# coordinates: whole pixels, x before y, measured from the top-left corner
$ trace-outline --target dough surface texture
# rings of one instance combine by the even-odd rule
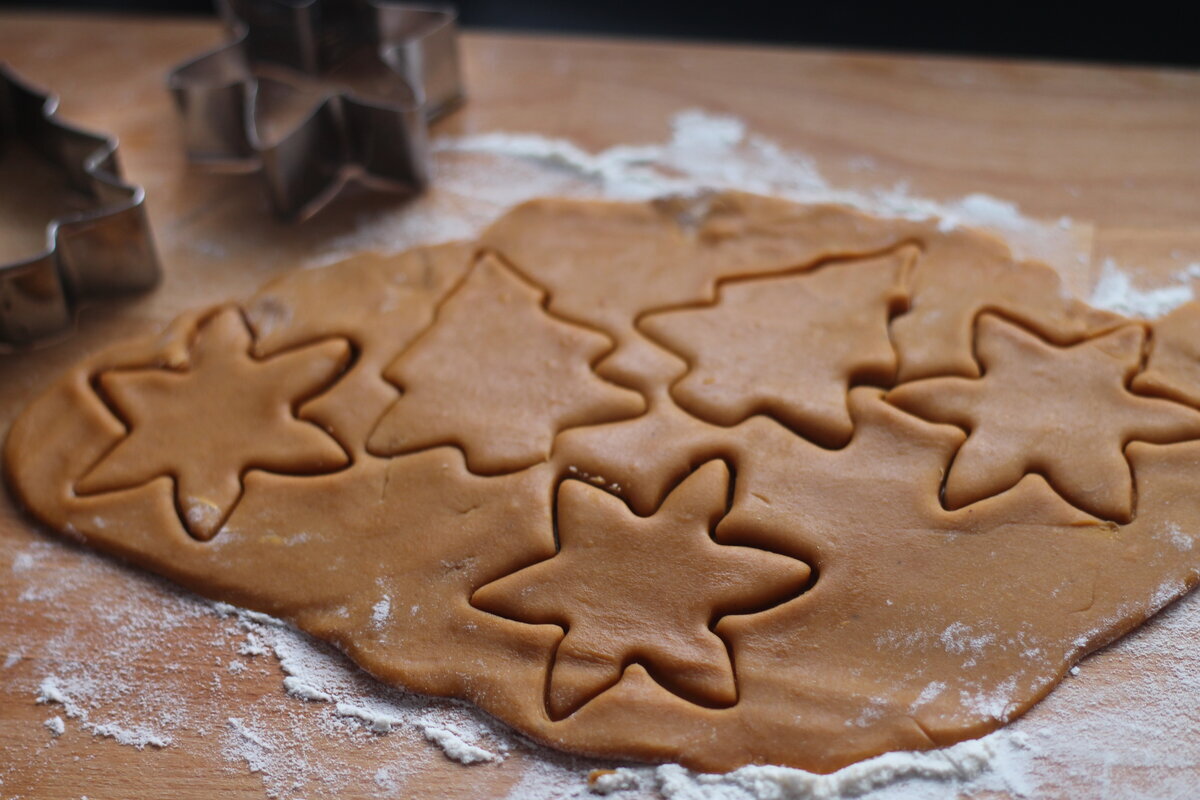
[[[418,692],[467,699],[542,744],[599,757],[677,762],[705,772],[769,763],[827,772],[888,750],[933,748],[987,733],[1031,708],[1085,654],[1119,637],[1194,586],[1200,576],[1200,305],[1188,304],[1158,323],[1127,319],[1068,298],[1049,266],[1015,261],[1002,242],[980,233],[735,193],[641,203],[541,200],[515,207],[473,242],[442,244],[388,256],[370,254],[274,280],[247,301],[186,314],[159,335],[110,347],[68,371],[21,414],[4,443],[5,478],[17,499],[48,528],[168,577],[204,595],[278,616],[337,646],[380,680]]]

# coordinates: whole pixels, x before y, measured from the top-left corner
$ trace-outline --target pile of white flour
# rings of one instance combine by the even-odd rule
[[[776,800],[814,798],[1074,797],[1185,797],[1200,781],[1200,597],[1191,595],[1121,642],[1094,656],[1029,714],[997,733],[935,752],[887,754],[824,777],[776,767],[748,767],[723,776],[697,775],[678,766],[630,767],[572,758],[531,744],[471,707],[394,690],[369,679],[333,650],[267,617],[206,602],[85,551],[47,540],[29,544],[0,544],[0,565],[10,563],[19,614],[52,634],[0,646],[0,680],[9,681],[27,657],[52,666],[25,680],[29,702],[44,705],[47,744],[76,730],[138,748],[180,747],[185,734],[219,737],[228,770],[252,770],[272,797],[332,796],[351,787],[381,797],[410,797],[423,769],[435,759],[453,758],[467,769],[518,769],[509,797],[522,800],[607,794],[611,797],[659,796],[679,800]],[[472,235],[514,203],[537,196],[644,198],[705,188],[735,188],[808,201],[848,203],[880,215],[941,218],[946,226],[967,225],[995,230],[1022,255],[1063,267],[1070,287],[1104,308],[1155,317],[1191,299],[1200,264],[1180,263],[1171,284],[1140,288],[1112,261],[1090,277],[1090,247],[1070,219],[1034,221],[1005,201],[979,194],[943,203],[912,196],[903,186],[848,190],[828,185],[813,161],[748,132],[738,119],[690,111],[677,115],[669,142],[588,153],[569,142],[527,134],[495,133],[435,141],[436,184],[426,197],[411,205],[362,217],[354,233],[332,242],[306,266],[318,267],[364,249],[396,251],[420,244]],[[56,611],[65,592],[98,597],[93,617],[76,620]],[[241,688],[266,674],[277,675],[278,691],[248,699]],[[179,679],[198,659],[209,666],[206,686]],[[339,753],[353,751],[373,767],[351,766]],[[195,642],[163,662],[159,655],[181,641]],[[4,776],[13,766],[0,764],[0,797],[5,797]]]

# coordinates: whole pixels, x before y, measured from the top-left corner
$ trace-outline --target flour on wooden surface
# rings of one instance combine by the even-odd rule
[[[748,130],[740,119],[690,109],[674,116],[670,137],[665,142],[617,146],[592,154],[571,141],[522,132],[489,132],[456,137],[437,137],[432,143],[435,177],[431,190],[416,203],[361,214],[355,232],[333,239],[309,261],[309,266],[323,266],[365,249],[394,252],[418,245],[474,236],[507,208],[522,201],[545,196],[639,200],[671,194],[692,194],[706,190],[731,189],[775,195],[800,202],[843,203],[878,215],[910,219],[939,219],[943,231],[966,225],[993,231],[1005,237],[1019,257],[1058,263],[1084,258],[1077,226],[1068,218],[1037,220],[1024,215],[1013,203],[984,194],[938,200],[915,195],[905,183],[850,188],[833,185],[822,173],[814,159]]]
[[[1137,287],[1132,275],[1121,269],[1111,257],[1103,262],[1100,277],[1089,301],[1090,305],[1133,317],[1155,319],[1194,299],[1192,280],[1200,275],[1200,264],[1194,264],[1173,274],[1170,283],[1164,286]]]
[[[634,767],[578,758],[537,747],[469,705],[415,695],[377,683],[331,648],[267,616],[203,601],[160,580],[67,545],[48,540],[22,545],[0,542],[0,564],[9,562],[17,612],[32,622],[23,642],[0,642],[6,678],[36,702],[62,712],[43,722],[49,743],[73,728],[135,747],[180,747],[190,736],[216,737],[227,769],[257,773],[269,797],[286,798],[356,794],[398,798],[434,759],[452,758],[472,770],[512,770],[511,800],[535,800],[603,794],[618,798],[660,797],[675,800],[799,800],[803,798],[895,800],[953,797],[1193,796],[1200,775],[1200,712],[1200,597],[1191,594],[1137,631],[1087,661],[1027,715],[994,734],[932,752],[887,754],[824,776],[780,767],[748,767],[723,775],[699,775],[676,765]],[[1090,256],[1072,219],[1032,220],[1011,203],[982,194],[940,201],[914,196],[907,186],[841,188],[831,185],[812,159],[755,134],[736,118],[689,111],[677,115],[668,141],[589,152],[570,142],[522,133],[486,133],[434,141],[437,182],[427,195],[405,207],[363,215],[355,232],[329,243],[309,266],[321,266],[362,250],[398,251],[412,246],[471,236],[513,203],[539,196],[642,198],[721,187],[763,192],[802,201],[846,203],[879,214],[910,218],[938,217],[944,230],[966,224],[998,231],[1021,255],[1076,269]],[[1183,268],[1169,286],[1143,286],[1109,261],[1091,298],[1094,304],[1139,316],[1155,317],[1192,298],[1189,280],[1200,277],[1200,263]],[[928,634],[967,659],[989,647],[988,633],[951,627]],[[56,601],[68,592],[99,598],[86,621],[68,616]],[[1002,693],[973,699],[1000,718],[1007,713],[1007,698]],[[385,594],[371,614],[382,624],[395,610]],[[947,689],[932,683],[915,701],[914,709]],[[850,171],[869,178],[871,160],[856,159]],[[265,682],[278,684],[278,692],[238,692]],[[1090,282],[1067,282],[1078,294],[1092,293]],[[207,684],[194,681],[195,669],[207,670]],[[1167,535],[1191,543],[1186,533],[1168,530]],[[1165,586],[1162,602],[1180,590]]]
[[[66,717],[79,721],[80,727],[96,736],[110,738],[121,744],[143,749],[148,746],[162,748],[171,744],[171,738],[139,720],[129,722],[121,721],[98,722],[91,719],[91,713],[87,704],[96,688],[95,678],[91,676],[63,679],[50,674],[41,680],[34,700],[38,704],[56,704],[61,706]],[[65,731],[65,723],[57,716],[45,723],[55,737]]]
[[[426,739],[438,745],[448,757],[463,764],[468,764],[495,761],[501,758],[496,754],[468,743],[458,734],[448,729],[432,725],[423,725],[422,729]]]
[[[651,790],[670,800],[832,800],[839,798],[884,797],[879,792],[911,799],[945,797],[948,790],[1008,792],[1020,797],[1029,788],[1015,777],[1026,754],[1025,737],[1017,732],[964,742],[936,751],[890,753],[855,764],[825,776],[787,768],[764,766],[745,767],[724,775],[697,775],[675,764],[649,768],[622,768],[591,781],[593,793],[618,797],[624,794]]]

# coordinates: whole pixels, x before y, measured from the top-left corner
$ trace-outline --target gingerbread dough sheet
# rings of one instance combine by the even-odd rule
[[[1049,267],[1015,262],[1002,243],[981,234],[730,193],[644,204],[541,200],[513,209],[473,243],[449,244],[288,274],[243,304],[198,311],[156,337],[111,348],[68,372],[21,415],[5,442],[6,479],[27,510],[54,530],[162,574],[202,594],[279,616],[338,646],[379,679],[420,692],[466,699],[544,744],[593,756],[674,761],[708,772],[765,762],[826,772],[887,750],[929,748],[984,734],[1029,709],[1086,653],[1120,636],[1193,586],[1200,574],[1200,369],[1195,343],[1200,307],[1190,304],[1153,326],[1069,300]]]

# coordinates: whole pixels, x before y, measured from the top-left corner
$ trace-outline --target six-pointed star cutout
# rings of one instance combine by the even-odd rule
[[[1130,325],[1068,347],[1058,347],[999,317],[985,313],[977,320],[976,353],[983,371],[982,378],[939,377],[903,385],[888,393],[889,402],[928,420],[959,425],[970,435],[954,458],[944,486],[944,501],[953,510],[1009,489],[1029,472],[1041,473],[1067,501],[1100,518],[1126,523],[1132,518],[1134,497],[1131,470],[1122,450],[1132,440],[1163,444],[1200,437],[1200,412],[1166,400],[1135,395],[1125,388],[1139,367],[1146,332],[1140,325]]]
[[[76,485],[77,492],[88,494],[126,489],[166,475],[174,479],[177,504],[185,527],[197,539],[208,540],[217,532],[242,494],[241,474],[250,468],[290,474],[310,474],[332,471],[348,464],[347,454],[332,437],[313,424],[297,419],[292,409],[329,386],[345,370],[351,354],[347,341],[336,339],[316,343],[261,360],[250,356],[252,338],[239,311],[227,308],[202,323],[189,350],[189,364],[184,371],[154,368],[110,371],[99,374],[99,388],[116,413],[127,425],[127,432]]]
[[[686,478],[650,517],[637,517],[620,499],[579,480],[565,480],[559,486],[556,511],[559,546],[557,555],[479,588],[470,602],[485,611],[531,624],[556,624],[567,630],[555,654],[546,698],[551,718],[562,719],[620,680],[625,667],[638,662],[662,685],[682,697],[707,706],[724,707],[737,703],[737,689],[727,646],[710,628],[724,615],[761,611],[802,593],[812,573],[807,563],[755,548],[719,544],[711,537],[714,527],[727,510],[730,476],[724,461],[710,461]]]

